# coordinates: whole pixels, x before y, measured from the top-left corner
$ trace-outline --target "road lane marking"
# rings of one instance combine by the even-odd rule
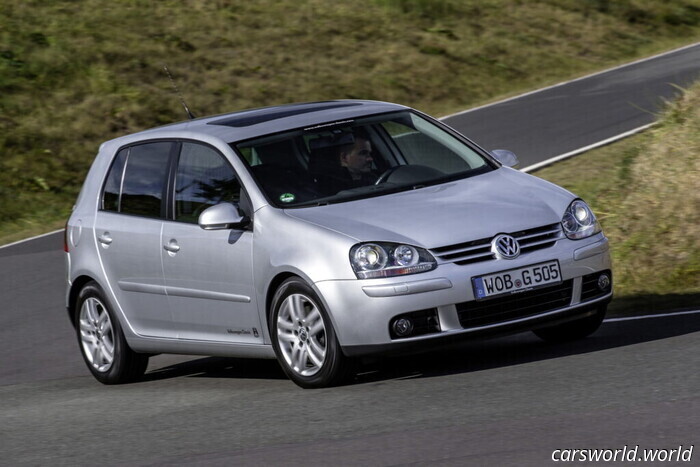
[[[557,162],[580,154],[588,151],[617,141],[643,131],[655,125],[658,122],[652,122],[652,123],[644,125],[620,134],[611,137],[581,148],[556,156],[521,169],[522,172],[529,172],[552,164]]]
[[[604,322],[613,322],[633,320],[646,319],[666,317],[673,316],[685,315],[696,314],[700,314],[700,310],[693,310],[689,311],[682,311],[669,313],[648,315],[644,315],[627,317],[613,318],[605,319]]]
[[[700,41],[685,46],[631,62],[623,64],[566,81],[507,98],[501,100],[476,107],[438,118],[444,120],[478,110],[514,100],[568,84],[590,78],[610,72],[658,58],[698,46],[700,45]]]
[[[44,237],[58,233],[63,231],[65,229],[59,229],[54,231],[43,234],[28,238],[24,239],[8,244],[4,245],[0,245],[0,249],[1,249],[17,245],[23,243],[38,239]]]

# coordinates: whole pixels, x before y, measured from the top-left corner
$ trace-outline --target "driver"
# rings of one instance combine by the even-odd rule
[[[350,144],[344,145],[339,147],[338,152],[339,163],[347,172],[351,181],[349,185],[356,187],[370,185],[376,181],[377,177],[373,170],[373,159],[371,143],[365,132],[357,131],[354,135],[354,142]]]
[[[335,194],[341,191],[375,184],[377,176],[373,168],[374,161],[370,139],[366,132],[356,128],[353,132],[339,132],[330,137],[324,136],[310,140],[310,151],[309,170],[315,181],[317,189],[326,196]]]

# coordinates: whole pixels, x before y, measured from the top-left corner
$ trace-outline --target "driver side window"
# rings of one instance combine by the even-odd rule
[[[200,213],[209,207],[224,202],[238,203],[240,196],[241,187],[232,168],[226,159],[213,148],[200,144],[185,142],[182,147],[178,163],[175,185],[175,219],[182,222],[197,223]]]

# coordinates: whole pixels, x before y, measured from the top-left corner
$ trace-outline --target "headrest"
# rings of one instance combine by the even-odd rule
[[[355,139],[352,133],[339,133],[331,136],[322,136],[309,141],[309,146],[311,151],[327,148],[337,147],[349,145],[354,143]]]

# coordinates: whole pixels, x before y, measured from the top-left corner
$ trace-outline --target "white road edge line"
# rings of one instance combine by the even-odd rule
[[[645,315],[626,317],[615,318],[605,319],[604,322],[613,322],[633,320],[659,318],[671,316],[687,315],[692,314],[700,314],[700,310],[693,310],[689,311],[683,311],[661,314]]]
[[[455,113],[445,116],[439,118],[439,120],[444,120],[485,108],[514,100],[561,86],[599,75],[631,66],[678,52],[698,46],[700,42],[696,42],[676,49],[671,50],[623,64],[576,78],[514,96]]]
[[[588,151],[611,143],[635,134],[643,131],[655,125],[658,122],[653,122],[611,137],[606,139],[564,154],[559,155],[524,168],[520,170],[526,173],[552,164],[559,161],[575,156]]]
[[[55,234],[59,232],[61,232],[65,229],[59,229],[54,231],[39,235],[25,239],[20,240],[9,244],[3,245],[0,246],[0,250],[1,249],[17,245],[23,243],[38,239],[44,237]]]

